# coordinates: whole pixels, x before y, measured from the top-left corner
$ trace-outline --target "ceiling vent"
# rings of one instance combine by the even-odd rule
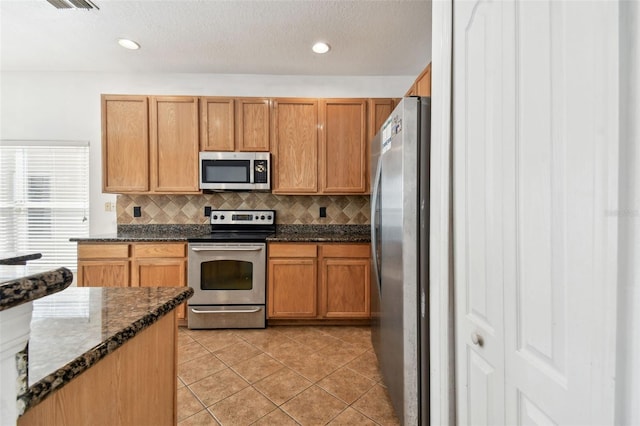
[[[47,0],[49,3],[58,9],[83,9],[87,10],[94,9],[99,9],[92,1],[88,0]]]

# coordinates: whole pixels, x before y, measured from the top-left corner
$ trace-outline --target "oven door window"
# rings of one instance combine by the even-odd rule
[[[201,263],[201,290],[252,290],[253,286],[253,262],[234,260],[215,260]]]
[[[250,160],[202,160],[202,171],[203,181],[206,183],[250,183]]]

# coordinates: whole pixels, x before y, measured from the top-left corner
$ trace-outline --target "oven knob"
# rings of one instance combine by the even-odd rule
[[[272,218],[271,215],[267,216],[268,221],[269,220],[273,219]]]
[[[261,220],[264,220],[265,218],[264,214],[263,216],[260,217]]]
[[[255,218],[257,221],[259,218],[259,216],[256,215]]]
[[[224,220],[225,218],[224,214],[223,216],[222,214],[220,217],[221,220]]]
[[[217,214],[216,216],[215,214],[213,217],[214,220],[217,220],[218,218]]]

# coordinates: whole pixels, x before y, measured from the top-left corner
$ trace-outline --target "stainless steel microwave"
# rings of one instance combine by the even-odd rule
[[[200,189],[218,191],[230,190],[241,191],[269,191],[271,187],[270,174],[270,153],[266,152],[199,152],[199,163]]]

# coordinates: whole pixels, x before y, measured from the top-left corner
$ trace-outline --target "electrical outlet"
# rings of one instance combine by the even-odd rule
[[[319,217],[326,217],[326,207],[320,207],[319,210]]]
[[[115,209],[115,204],[112,202],[105,202],[104,205],[104,211],[109,212],[114,211]]]
[[[209,217],[211,216],[211,212],[212,208],[209,206],[205,206],[204,209],[204,216]]]
[[[134,218],[135,217],[141,217],[141,207],[139,206],[134,206],[133,211]]]

